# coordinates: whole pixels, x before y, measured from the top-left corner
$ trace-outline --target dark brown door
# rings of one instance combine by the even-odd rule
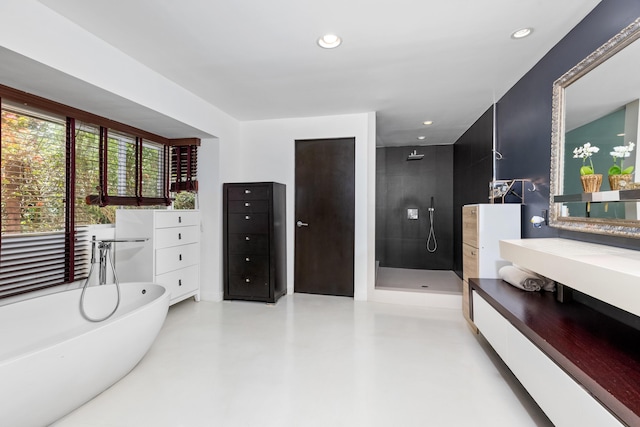
[[[344,138],[342,139],[310,140],[297,140],[295,150],[296,159],[295,178],[295,247],[294,288],[295,292],[344,296],[354,296],[354,222],[355,200],[355,138]]]

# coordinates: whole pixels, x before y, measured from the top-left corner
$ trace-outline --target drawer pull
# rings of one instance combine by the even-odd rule
[[[247,189],[245,189],[245,194],[251,194],[251,190]]]
[[[248,236],[246,236],[245,239],[245,241],[250,241],[250,237]]]
[[[182,286],[182,282],[180,278],[178,281],[178,286]]]
[[[179,261],[182,261],[182,254],[179,254]]]
[[[246,217],[245,215],[245,220],[250,220],[251,218],[248,214]]]
[[[248,257],[246,257],[245,260],[246,262],[250,262],[250,258]]]
[[[181,223],[182,221],[182,219],[180,215],[178,218],[178,223]]]
[[[178,240],[181,240],[181,233],[178,233]]]
[[[245,281],[246,283],[250,283],[250,279],[248,278],[246,278]]]
[[[245,207],[249,207],[252,205],[248,202],[245,202]]]
[[[471,251],[471,255],[475,255],[473,256],[477,255],[477,252],[476,251]]]

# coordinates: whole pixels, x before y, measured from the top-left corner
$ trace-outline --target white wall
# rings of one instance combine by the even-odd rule
[[[366,301],[368,289],[374,287],[375,218],[375,113],[357,114],[319,117],[242,122],[241,127],[241,138],[242,144],[237,147],[236,154],[242,157],[242,168],[221,178],[226,182],[244,181],[249,182],[272,181],[287,184],[287,274],[288,292],[293,293],[295,200],[294,186],[295,182],[295,139],[317,139],[347,137],[355,137],[355,219],[354,299]]]

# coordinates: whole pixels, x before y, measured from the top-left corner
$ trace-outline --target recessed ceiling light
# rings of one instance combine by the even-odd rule
[[[533,30],[533,28],[523,28],[516,31],[511,34],[511,38],[516,39],[521,39],[526,37],[532,34]]]
[[[417,138],[418,140],[422,140],[426,139],[426,136],[418,136]]]
[[[342,42],[341,38],[336,35],[332,34],[326,34],[318,39],[317,42],[320,47],[327,49],[332,49],[338,47],[341,43]]]
[[[433,121],[432,121],[428,120],[430,121],[425,121],[424,120],[423,125],[428,126],[433,124]]]

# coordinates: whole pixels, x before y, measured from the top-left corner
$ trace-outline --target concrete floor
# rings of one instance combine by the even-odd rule
[[[197,303],[190,299],[171,307],[163,328],[149,353],[130,374],[100,395],[56,423],[55,427],[113,427],[308,426],[432,426],[519,427],[552,425],[481,336],[472,334],[458,310],[419,307],[369,302],[355,302],[349,298],[296,294],[284,296],[276,305],[245,302]]]

